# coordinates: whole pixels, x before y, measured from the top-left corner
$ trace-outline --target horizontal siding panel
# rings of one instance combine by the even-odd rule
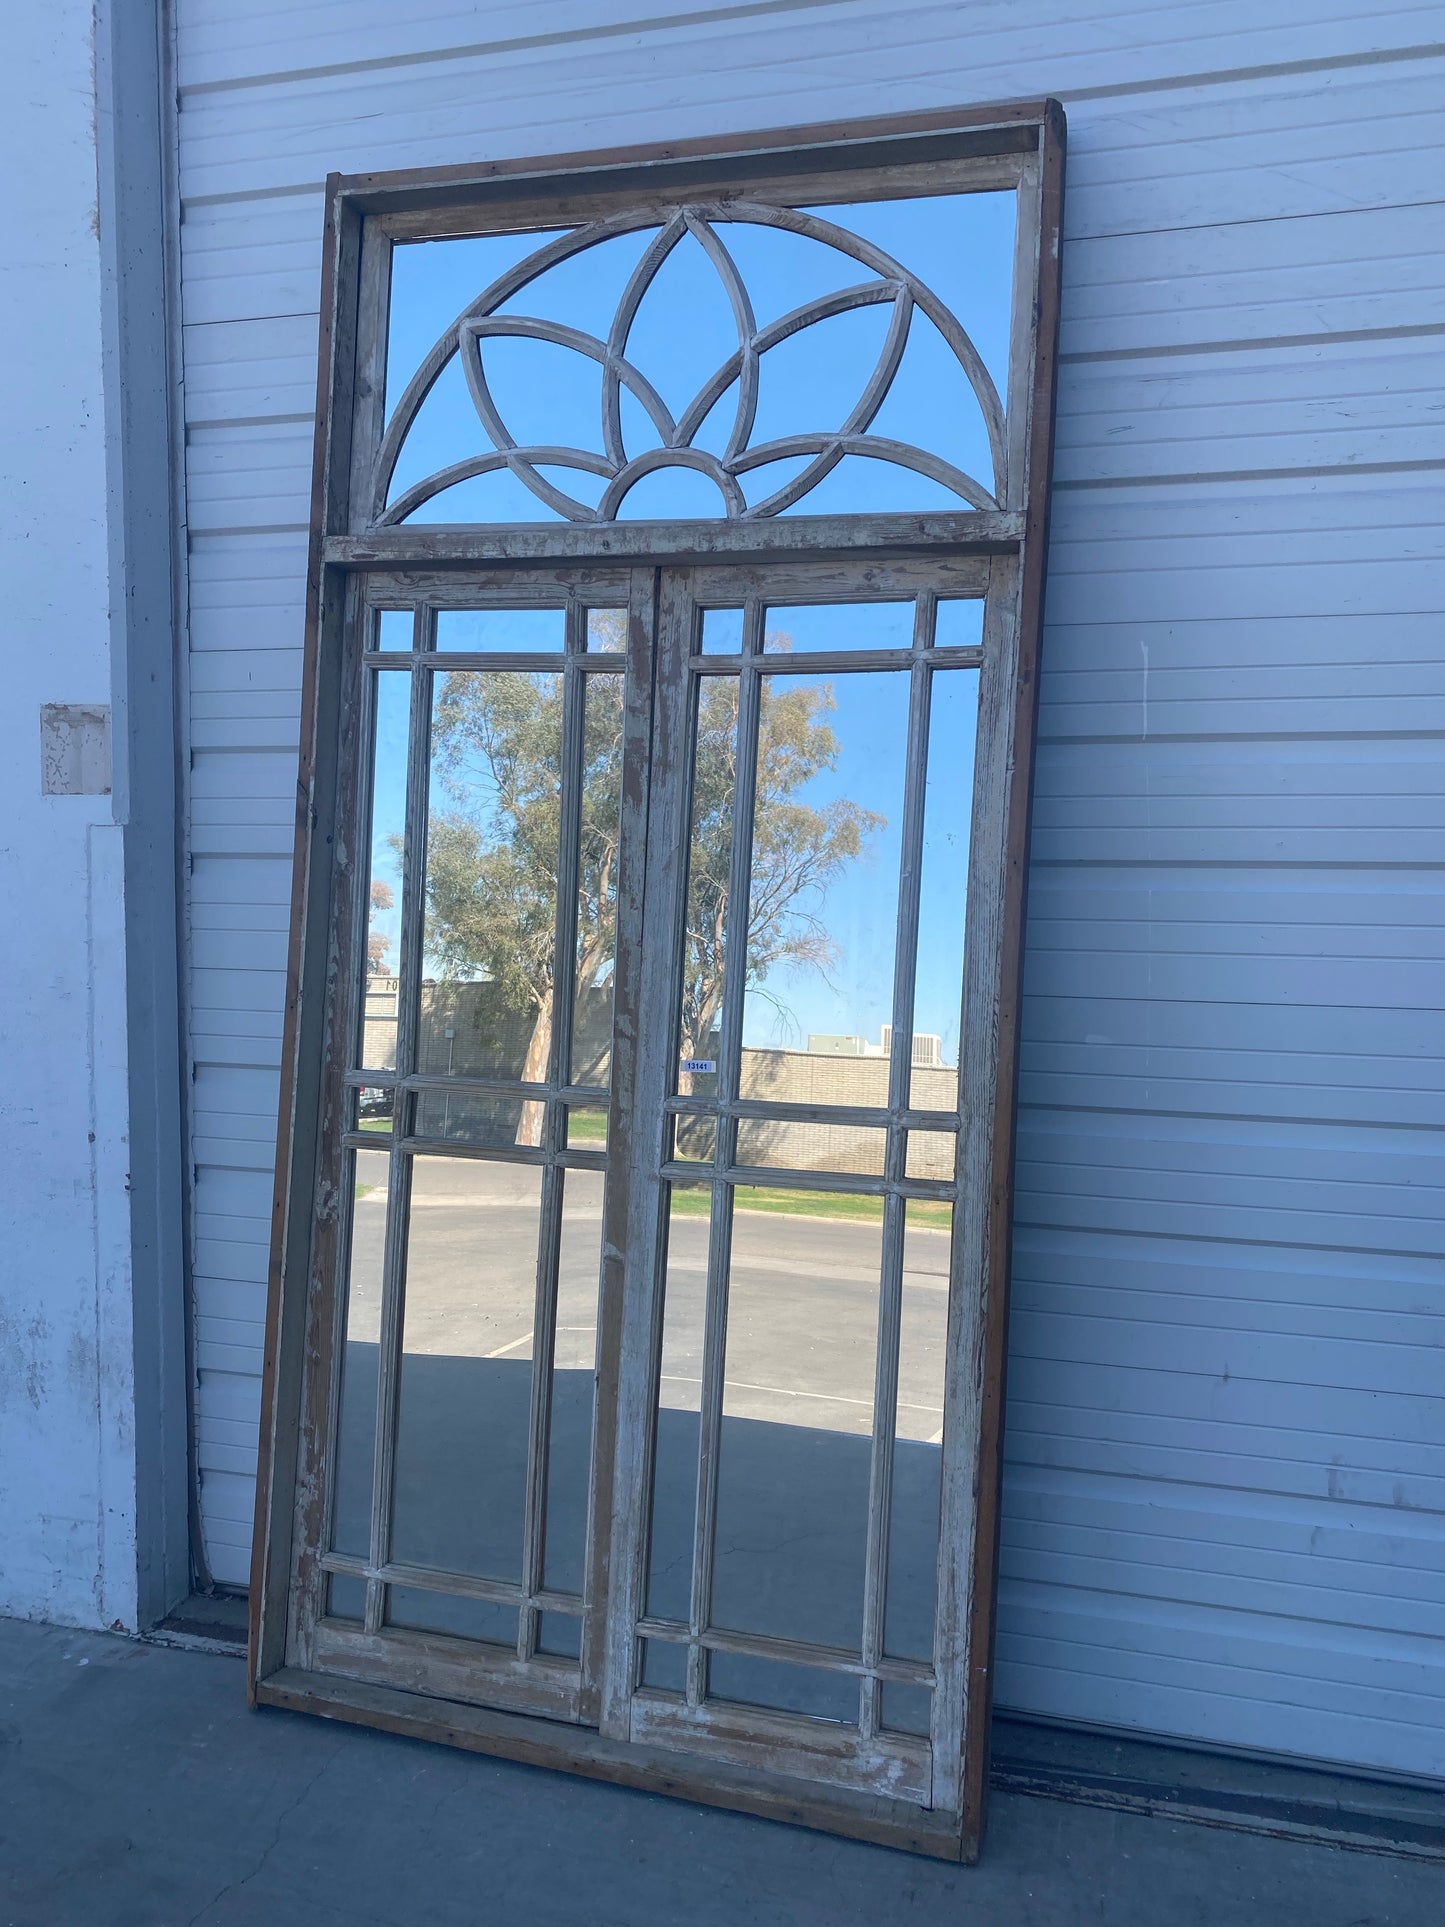
[[[1180,1000],[1145,1003],[1129,999],[1086,998],[1057,994],[1028,999],[1023,1038],[1029,1045],[1088,1042],[1116,1049],[1193,1048],[1205,1041],[1222,1050],[1340,1054],[1341,1039],[1347,1036],[1351,1055],[1410,1058],[1422,1053],[1438,1060],[1438,1030],[1433,1028],[1434,1013],[1325,1006],[1280,1006],[1234,1002],[1209,1003]]]
[[[291,894],[291,865],[289,860],[257,858],[253,860],[218,862],[199,859],[191,866],[190,897],[192,905],[200,909],[238,909],[254,905],[284,912],[288,919]]]
[[[279,1028],[274,1038],[262,1038],[218,1028],[216,1020],[202,1013],[192,1027],[192,1055],[195,1062],[219,1066],[278,1070],[280,1061]]]
[[[251,1327],[254,1342],[260,1343],[263,1335],[266,1305],[264,1291],[252,1282],[197,1274],[193,1282],[198,1316],[222,1322],[235,1321]]]
[[[1064,484],[1218,472],[1239,475],[1249,471],[1438,462],[1445,433],[1445,357],[1435,345],[1351,341],[1191,356],[1067,364],[1059,382],[1055,479]]]
[[[219,1521],[224,1520],[249,1528],[254,1510],[254,1494],[248,1481],[218,1472],[206,1477],[203,1483],[206,1493],[208,1516]]]
[[[228,360],[233,354],[245,385],[257,360],[309,358],[312,374],[304,407],[310,411],[315,402],[324,200],[319,184],[315,192],[287,193],[212,206],[185,207],[182,228],[181,293],[188,419],[204,420],[231,412],[220,399]],[[196,356],[199,406],[193,406],[190,393],[192,353]],[[235,329],[235,348],[226,347]]]
[[[199,930],[193,932],[192,957],[197,967],[203,969],[237,968],[250,971],[285,972],[289,948],[289,932],[282,929],[277,931]],[[274,1133],[275,1121],[273,1104],[269,1127]]]
[[[1445,317],[1444,207],[1434,204],[1137,235],[1128,234],[1070,243],[1065,250],[1065,295],[1059,341],[1066,358],[1235,342],[1253,343],[1364,330],[1438,329]]]
[[[888,9],[885,33],[877,9],[851,6],[753,16],[743,31],[720,21],[619,41],[464,53],[451,60],[279,78],[271,85],[188,95],[182,99],[183,189],[187,196],[260,192],[279,185],[321,184],[327,172],[443,165],[476,157],[607,148],[642,138],[665,139],[885,111],[890,104],[915,108],[1073,92],[1301,58],[1298,16],[1263,17],[1227,0],[1197,8],[1151,10],[1130,49],[1116,8],[1101,35],[1098,18],[1053,20],[1054,9],[1031,10],[1023,42],[1018,8],[1005,0],[990,20],[945,4]],[[1418,46],[1439,30],[1426,6],[1395,6],[1361,18],[1346,0],[1324,0],[1310,27],[1310,58]]]
[[[454,52],[458,47],[518,39],[589,39],[604,31],[646,29],[656,17],[640,9],[636,0],[529,0],[529,5],[501,4],[491,0],[428,0],[403,14],[377,0],[348,0],[343,45],[339,45],[335,5],[281,6],[257,0],[238,6],[217,5],[208,0],[196,0],[187,7],[178,36],[178,79],[183,92],[197,86],[214,86],[273,73],[278,37],[284,31],[287,68],[334,65],[339,53],[348,61],[426,59]],[[692,13],[727,14],[714,0],[671,0],[668,16],[684,23]],[[753,0],[737,0],[745,19],[761,11]],[[774,0],[777,12],[795,11],[789,0]]]
[[[1371,1010],[1385,1000],[1396,1010],[1418,1012],[1428,1020],[1418,1030],[1422,1043],[1433,1036],[1436,1056],[1445,1056],[1445,1016],[1439,1016],[1439,962],[1328,957],[1262,957],[1251,955],[1173,953],[1144,946],[1131,953],[1123,937],[1115,950],[1031,951],[1026,969],[1026,994],[1036,997],[1189,1003],[1197,1008],[1215,1003],[1301,1007],[1326,1012],[1335,1023],[1353,1006]]]
[[[1162,1606],[1152,1615],[1112,1594],[1026,1587],[1010,1582],[1000,1587],[1001,1631],[996,1666],[996,1690],[1015,1709],[1108,1726],[1136,1725],[1140,1701],[1152,1708],[1158,1723],[1151,1730],[1218,1744],[1311,1758],[1344,1758],[1388,1770],[1407,1757],[1423,1775],[1445,1775],[1445,1747],[1435,1702],[1420,1692],[1438,1679],[1438,1659],[1377,1659],[1328,1646],[1322,1637],[1301,1641],[1299,1621],[1251,1614],[1243,1608],[1190,1609]]]
[[[1321,1122],[1438,1130],[1445,1126],[1445,1095],[1438,1082],[1445,1069],[1440,1060],[1420,1060],[1413,1081],[1424,1088],[1403,1088],[1393,1059],[1351,1056],[1347,1063],[1325,1053],[1280,1055],[1215,1049],[1202,1037],[1194,1050],[1132,1049],[1098,1045],[1026,1046],[1021,1053],[1019,1102],[1036,1109],[1102,1110],[1209,1118],[1259,1117],[1291,1122]]]
[[[187,451],[187,486],[192,526],[199,534],[213,528],[268,528],[288,523],[306,524],[309,518],[312,435],[311,427],[286,424],[215,430],[193,430]]]
[[[265,1071],[237,1068],[199,1067],[193,1082],[193,1114],[200,1117],[208,1110],[236,1119],[254,1117],[268,1126],[273,1138],[280,1093],[279,1078]]]
[[[245,1239],[221,1235],[228,1227],[214,1224],[209,1216],[196,1226],[195,1263],[198,1270],[208,1276],[250,1286],[264,1292],[267,1283],[269,1262],[269,1239]]]

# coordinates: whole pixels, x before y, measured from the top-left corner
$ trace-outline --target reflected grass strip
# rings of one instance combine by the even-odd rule
[[[882,1222],[884,1199],[875,1196],[767,1187],[739,1186],[735,1188],[735,1209],[775,1214],[876,1223]],[[687,1187],[674,1183],[672,1191],[672,1212],[681,1216],[705,1217],[711,1208],[709,1186]],[[951,1221],[951,1206],[941,1201],[909,1200],[909,1220],[911,1227],[948,1229]]]

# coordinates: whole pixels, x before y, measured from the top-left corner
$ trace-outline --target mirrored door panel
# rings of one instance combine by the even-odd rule
[[[506,1709],[600,1724],[609,1735],[753,1766],[792,1746],[820,1782],[931,1805],[960,1678],[945,1627],[944,1454],[967,1071],[969,894],[990,563],[963,561],[379,581],[359,619],[354,777],[362,832],[347,883],[353,962],[338,994],[343,1177],[330,1346],[326,1510],[308,1631],[318,1665]]]
[[[653,1279],[657,1342],[633,1735],[754,1765],[772,1748],[801,1748],[835,1784],[931,1801],[936,1700],[959,1687],[935,1636],[950,1283],[964,1097],[960,1080],[969,871],[984,638],[981,580],[902,567],[751,575],[699,570],[660,649],[659,700],[682,715],[686,765],[675,788],[674,917],[649,924],[674,943],[660,1178],[664,1256]]]
[[[576,1718],[582,1706],[599,1289],[608,1150],[629,576],[617,573],[499,585],[387,584],[373,590],[356,671],[360,838],[351,883],[354,926],[365,933],[345,987],[344,1152],[348,1197],[336,1308],[331,1467],[317,1649],[326,1663],[367,1674],[407,1664],[459,1696]]]

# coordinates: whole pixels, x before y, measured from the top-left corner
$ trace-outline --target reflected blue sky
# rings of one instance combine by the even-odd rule
[[[810,210],[891,254],[934,291],[970,335],[1001,394],[1006,391],[1015,195],[995,191]],[[893,308],[886,301],[818,320],[763,354],[752,446],[783,435],[836,431],[847,418],[878,361]],[[674,247],[642,298],[628,336],[627,355],[677,416],[737,347],[737,328],[724,284],[700,243],[689,234]],[[389,409],[434,343],[485,287],[552,237],[529,233],[400,244],[394,255],[387,384]],[[502,420],[517,443],[602,450],[600,364],[557,344],[518,337],[488,337],[482,343],[483,366]],[[963,371],[932,321],[915,309],[903,361],[870,431],[937,453],[990,488],[994,479],[982,416]],[[759,328],[811,300],[878,277],[840,249],[778,229],[731,220],[716,228],[743,277]],[[556,320],[605,340],[623,289],[655,229],[611,238],[552,268],[500,306],[499,313]],[[454,357],[423,404],[401,453],[391,498],[438,468],[491,449]],[[796,505],[797,514],[961,507],[960,498],[938,483],[905,468],[852,456]],[[462,483],[418,512],[416,520],[550,520],[556,515],[515,477],[502,472]],[[624,515],[719,514],[718,490],[708,479],[672,469],[625,502]],[[635,396],[623,390],[623,431],[630,457],[661,444],[658,431]],[[720,397],[694,439],[696,447],[720,454],[734,422],[736,386]],[[753,504],[801,470],[803,457],[760,466],[742,479]],[[599,499],[603,479],[560,465],[548,477],[590,507]]]
[[[857,1035],[877,1045],[891,1014],[907,708],[907,672],[828,674],[834,708],[827,719],[839,744],[836,764],[793,792],[790,801],[821,810],[841,796],[887,819],[852,861],[807,908],[818,911],[837,947],[826,974],[810,967],[775,966],[762,993],[746,998],[745,1043],[759,1047],[805,1048],[810,1033]],[[965,893],[975,742],[977,671],[937,672],[926,779],[923,876],[915,1030],[941,1036],[945,1062],[957,1063]],[[391,884],[395,905],[375,915],[372,928],[390,939],[389,968],[395,968],[401,892],[399,862],[388,841],[404,808],[407,726],[406,675],[383,673],[378,716],[373,873]],[[767,625],[775,637],[792,636],[798,647],[894,646],[908,641],[904,623],[884,607],[772,612]],[[939,641],[978,642],[981,603],[946,604]]]

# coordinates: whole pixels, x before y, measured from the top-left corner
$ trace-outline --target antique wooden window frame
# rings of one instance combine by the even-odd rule
[[[251,1698],[822,1827],[943,1857],[972,1859],[978,1851],[986,1789],[1023,894],[1051,456],[1064,141],[1063,110],[1049,101],[785,130],[693,143],[422,172],[330,177],[327,194],[296,846],[266,1339],[248,1673]],[[780,1740],[775,1761],[746,1744],[703,1763],[635,1720],[626,1739],[603,1705],[561,1694],[552,1717],[460,1702],[435,1689],[437,1677],[343,1676],[316,1663],[315,1638],[297,1625],[293,1580],[309,1537],[319,1543],[324,1441],[301,1417],[315,1408],[316,1306],[335,1258],[336,1214],[324,1188],[345,1125],[326,1083],[343,1017],[330,988],[350,969],[356,922],[338,914],[354,822],[358,717],[347,643],[392,579],[444,601],[450,581],[518,591],[540,564],[572,584],[653,577],[653,605],[630,620],[628,652],[666,647],[656,585],[686,585],[729,570],[765,581],[831,563],[843,570],[966,578],[987,595],[985,650],[993,659],[975,797],[964,1052],[976,1098],[963,1115],[957,1198],[963,1222],[951,1312],[942,1589],[956,1649],[933,1662],[963,1683],[941,1779],[935,1727],[933,1798],[810,1784],[805,1759]],[[1020,188],[1005,471],[998,506],[917,513],[670,522],[606,521],[456,527],[385,524],[370,495],[381,420],[391,242],[566,224],[635,206],[749,199],[786,208],[835,197],[841,180],[856,199],[994,185]],[[602,1337],[596,1452],[617,1472],[641,1474],[611,1430],[619,1399],[636,1401],[615,1329]],[[608,1204],[608,1240],[625,1246],[636,1198]],[[645,765],[651,717],[629,716],[634,751]],[[599,1315],[622,1321],[621,1286]]]

